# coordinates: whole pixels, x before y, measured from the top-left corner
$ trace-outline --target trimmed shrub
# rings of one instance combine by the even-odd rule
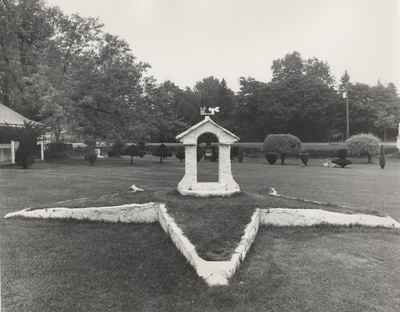
[[[140,157],[140,158],[144,157],[145,153],[144,149],[141,149],[139,145],[138,145],[133,144],[126,147],[122,150],[122,155],[129,155],[130,157],[130,164],[133,165],[133,158],[136,157]]]
[[[27,168],[31,167],[34,162],[34,157],[36,146],[36,138],[31,136],[28,134],[23,134],[19,139],[19,146],[16,152],[15,157],[16,164],[20,166],[24,169],[29,169]]]
[[[93,149],[88,149],[88,150],[85,155],[85,157],[84,157],[86,161],[88,161],[91,166],[93,166],[97,160],[97,154],[95,150]]]
[[[381,169],[384,169],[386,164],[385,154],[384,147],[383,145],[380,145],[379,160],[379,165]]]
[[[371,134],[359,134],[353,136],[346,140],[346,143],[349,151],[352,156],[367,156],[368,160],[368,163],[371,163],[372,157],[378,155],[379,151],[380,139],[375,136]]]
[[[185,159],[185,151],[184,146],[179,146],[176,150],[175,155],[177,159],[181,162]]]
[[[162,163],[165,158],[173,156],[172,155],[172,153],[164,143],[163,143],[154,149],[152,155],[158,157],[160,157],[160,163]]]
[[[265,139],[263,147],[264,153],[268,153],[271,152],[280,154],[281,164],[283,165],[285,161],[286,155],[298,155],[301,149],[301,142],[299,138],[293,135],[289,134],[270,134]]]
[[[18,129],[18,136],[19,146],[16,152],[15,157],[16,164],[20,166],[24,169],[28,169],[34,162],[34,157],[36,150],[36,138],[41,134],[41,129],[35,126],[30,123],[26,123],[23,127]]]
[[[110,151],[108,152],[108,156],[111,157],[120,157],[122,154],[125,147],[121,140],[116,140],[118,141],[114,142],[112,146]]]
[[[20,144],[18,149],[15,154],[15,161],[17,165],[22,167],[23,169],[27,169],[33,165],[34,161],[34,153],[31,153],[31,148],[30,145],[32,144],[26,141],[20,141]]]
[[[300,158],[303,164],[306,166],[308,165],[309,157],[309,153],[305,152],[301,152],[299,155]]]
[[[87,138],[84,143],[87,145],[86,153],[85,154],[84,159],[89,162],[90,165],[93,166],[97,160],[97,154],[95,150],[96,146],[96,141],[92,138]]]
[[[279,154],[274,152],[267,152],[265,155],[265,157],[267,160],[269,164],[273,165],[275,163],[279,156]]]

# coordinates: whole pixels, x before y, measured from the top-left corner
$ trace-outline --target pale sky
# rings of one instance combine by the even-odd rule
[[[98,17],[105,26],[105,30],[128,41],[135,55],[139,60],[147,62],[153,67],[149,72],[161,81],[169,79],[182,87],[193,86],[196,81],[211,75],[226,79],[228,86],[237,91],[239,86],[238,81],[241,76],[250,76],[262,81],[268,81],[271,77],[270,67],[273,60],[295,50],[300,52],[303,57],[316,57],[328,62],[337,81],[347,68],[353,82],[376,83],[378,79],[383,83],[392,82],[400,89],[400,63],[395,56],[400,55],[399,34],[400,5],[399,0],[249,0],[244,1],[232,0],[47,0],[49,4],[59,6],[65,13],[78,13],[83,16]]]

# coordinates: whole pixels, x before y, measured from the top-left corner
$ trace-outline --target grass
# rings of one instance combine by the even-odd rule
[[[400,307],[400,258],[399,249],[400,237],[398,233],[382,229],[354,227],[262,228],[248,256],[228,287],[208,288],[185,261],[158,225],[135,225],[61,221],[0,219],[0,249],[2,293],[2,307],[4,311],[263,311],[398,311]],[[156,158],[147,157],[138,160],[134,166],[129,166],[129,160],[101,160],[92,168],[82,161],[68,161],[60,163],[38,164],[28,171],[12,168],[0,168],[0,215],[27,207],[63,206],[76,207],[111,205],[129,202],[146,202],[154,199],[167,202],[169,209],[185,232],[196,244],[202,256],[218,259],[226,258],[249,218],[254,206],[266,207],[321,208],[311,204],[260,195],[269,187],[275,187],[282,194],[336,203],[343,203],[365,212],[376,211],[399,219],[400,160],[390,159],[384,171],[376,165],[355,164],[351,169],[322,168],[319,160],[311,160],[311,167],[297,166],[298,160],[290,160],[287,166],[270,166],[257,159],[242,163],[233,163],[233,172],[245,193],[226,202],[218,198],[204,199],[186,198],[178,203],[176,193],[172,191],[183,174],[183,164],[171,159],[160,165]],[[144,188],[146,192],[133,194],[126,191],[132,183]],[[200,163],[201,170],[214,170],[206,163]]]
[[[400,273],[399,249],[392,247],[400,242],[400,235],[386,230],[357,228],[312,227],[308,228],[270,228],[262,228],[252,250],[252,254],[242,266],[240,271],[235,277],[235,287],[238,281],[243,282],[244,289],[251,280],[251,288],[244,297],[247,302],[253,302],[258,307],[269,307],[271,311],[397,311],[400,307],[400,279],[398,273]],[[257,310],[253,308],[248,311]]]
[[[213,198],[183,198],[175,192],[171,192],[165,197],[165,201],[170,212],[187,237],[193,242],[199,255],[206,260],[229,260],[233,252],[237,246],[244,231],[245,227],[250,221],[257,204],[256,200],[247,194],[241,194],[235,195],[227,199],[215,197]]]
[[[131,225],[76,222],[15,220],[3,226],[3,230],[8,232],[7,239],[2,239],[2,262],[2,301],[4,311],[143,311],[172,310],[172,306],[180,297],[179,291],[185,283],[196,287],[200,282],[196,275],[158,225]],[[178,275],[180,279],[174,279]]]

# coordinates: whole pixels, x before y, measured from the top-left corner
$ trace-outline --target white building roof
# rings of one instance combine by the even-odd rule
[[[0,103],[0,125],[13,126],[23,126],[25,122],[32,122],[36,124],[38,124],[37,123],[27,118],[16,112],[10,108]]]

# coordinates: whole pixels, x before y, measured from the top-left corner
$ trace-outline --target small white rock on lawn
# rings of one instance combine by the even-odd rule
[[[135,193],[136,192],[141,192],[145,190],[141,188],[136,186],[137,185],[132,184],[129,188],[130,191]]]

